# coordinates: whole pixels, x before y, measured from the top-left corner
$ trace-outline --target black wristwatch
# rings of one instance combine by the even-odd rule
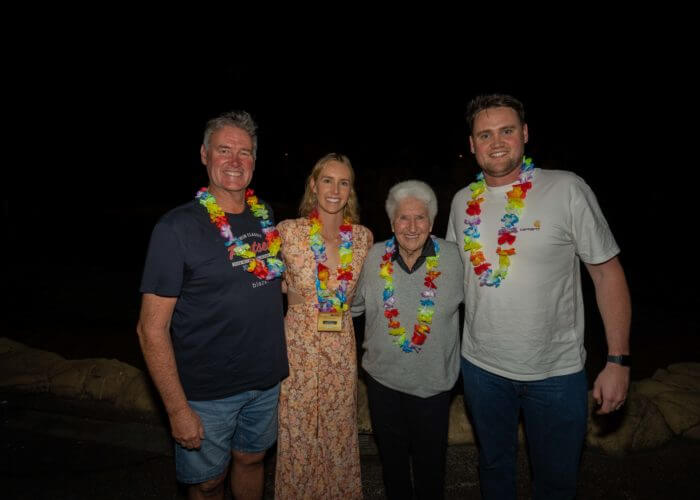
[[[610,362],[618,364],[624,366],[630,366],[631,362],[631,356],[629,355],[608,355],[607,357],[607,361]]]

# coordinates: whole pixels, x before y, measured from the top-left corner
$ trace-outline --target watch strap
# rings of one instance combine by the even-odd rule
[[[630,366],[631,362],[631,356],[629,355],[608,355],[607,357],[607,361],[610,362],[618,364],[624,366]]]

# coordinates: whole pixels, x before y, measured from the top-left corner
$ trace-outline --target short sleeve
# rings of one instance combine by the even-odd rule
[[[583,261],[590,264],[597,264],[602,263],[617,255],[620,251],[596,198],[590,187],[581,179],[576,177],[571,189],[572,232],[576,248],[576,252]]]
[[[141,293],[151,293],[162,296],[173,297],[179,296],[182,288],[184,275],[185,263],[183,247],[173,227],[169,224],[161,220],[156,225],[151,236],[146,258],[140,289]]]
[[[449,215],[447,226],[447,232],[446,230],[445,240],[449,242],[456,242],[456,235],[454,225],[454,199],[453,201]]]

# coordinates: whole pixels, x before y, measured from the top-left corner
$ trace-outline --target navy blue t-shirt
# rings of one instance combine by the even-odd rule
[[[244,391],[270,387],[289,375],[284,333],[281,279],[266,281],[246,271],[247,260],[234,256],[216,227],[209,219],[206,209],[195,200],[174,209],[163,216],[155,226],[149,246],[140,291],[168,297],[177,297],[170,329],[179,377],[188,400],[208,400],[224,398]],[[234,236],[249,244],[260,259],[268,255],[267,247],[259,220],[246,208],[242,214],[226,214]]]

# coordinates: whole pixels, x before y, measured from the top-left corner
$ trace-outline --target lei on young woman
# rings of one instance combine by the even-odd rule
[[[440,248],[436,238],[431,235],[431,239],[434,247],[435,255],[426,257],[426,275],[424,279],[425,288],[420,295],[420,302],[417,313],[417,323],[414,324],[413,333],[409,341],[405,327],[401,326],[398,318],[399,314],[393,281],[393,265],[392,258],[396,250],[396,241],[394,236],[386,242],[385,250],[380,267],[379,275],[384,279],[385,284],[383,292],[384,308],[384,315],[388,321],[388,333],[395,338],[394,343],[400,347],[404,353],[419,352],[427,337],[430,332],[430,327],[435,310],[436,288],[435,279],[442,273],[437,270],[439,265]]]
[[[519,179],[506,194],[505,213],[501,219],[502,226],[498,229],[498,246],[495,253],[499,256],[499,266],[496,270],[492,270],[492,264],[487,261],[479,241],[480,236],[479,227],[481,223],[481,204],[486,200],[482,195],[487,188],[482,171],[477,176],[477,180],[469,185],[472,199],[468,199],[466,211],[467,217],[464,221],[467,227],[464,231],[464,250],[470,252],[470,259],[474,272],[479,278],[479,286],[489,286],[498,287],[506,277],[511,263],[510,257],[516,254],[515,243],[519,220],[525,205],[526,194],[532,187],[531,180],[534,174],[535,166],[531,158],[523,157]]]
[[[250,259],[247,270],[261,279],[272,280],[281,276],[285,268],[283,262],[276,258],[281,246],[281,239],[277,230],[270,219],[267,208],[259,202],[252,189],[245,189],[245,201],[254,216],[259,219],[265,239],[268,244],[268,250],[271,256],[264,260],[257,258],[255,253],[250,249],[250,245],[242,242],[239,238],[234,237],[225,213],[217,203],[215,198],[205,186],[198,191],[196,198],[202,206],[206,208],[211,222],[217,227],[224,240],[225,247],[232,247],[233,254],[241,258]]]
[[[337,279],[339,283],[336,290],[329,289],[328,284],[330,273],[328,267],[323,263],[327,261],[324,242],[321,234],[322,224],[317,210],[313,210],[308,216],[311,223],[308,234],[309,244],[313,253],[316,264],[316,290],[318,302],[317,307],[320,312],[327,312],[336,313],[348,310],[347,297],[348,284],[352,279],[353,237],[352,224],[347,217],[339,228],[340,237],[339,252],[339,265],[337,269]]]

